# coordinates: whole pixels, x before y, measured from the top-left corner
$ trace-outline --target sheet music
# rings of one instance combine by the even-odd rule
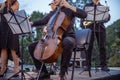
[[[102,21],[108,18],[109,18],[109,7],[107,6],[96,6],[96,12],[95,17],[95,21]],[[94,21],[94,7],[92,6],[87,6],[89,7],[85,7],[85,11],[87,12],[87,17],[84,19],[87,21]]]
[[[4,15],[6,19],[8,21],[8,24],[11,29],[12,30],[13,34],[24,34],[24,33],[28,33],[31,32],[32,30],[31,30],[31,26],[24,10],[16,11],[16,12],[14,12],[14,16],[10,13]],[[15,17],[14,16],[15,16]]]

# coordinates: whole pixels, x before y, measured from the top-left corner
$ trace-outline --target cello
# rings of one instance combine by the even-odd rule
[[[58,7],[56,11],[52,17],[51,17],[46,26],[46,31],[45,33],[42,37],[38,42],[38,43],[35,48],[34,52],[34,56],[37,60],[42,61],[46,63],[51,63],[57,61],[58,58],[62,52],[62,46],[61,44],[62,36],[64,32],[68,27],[71,21],[69,17],[65,15],[65,13],[60,11],[61,9],[61,7]]]

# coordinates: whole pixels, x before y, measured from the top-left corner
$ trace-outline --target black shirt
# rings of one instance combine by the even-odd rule
[[[67,8],[63,7],[61,9],[62,13],[63,12],[70,18],[71,22],[66,31],[64,32],[63,37],[70,36],[75,38],[75,35],[73,25],[74,24],[72,20],[76,17],[81,18],[86,18],[87,15],[85,11],[77,8],[76,12],[74,12],[71,10]],[[54,14],[56,10],[54,11],[52,11],[41,19],[37,21],[34,21],[34,22],[33,26],[44,25],[46,25],[53,14]]]

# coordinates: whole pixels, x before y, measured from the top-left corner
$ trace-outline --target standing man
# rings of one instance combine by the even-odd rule
[[[101,22],[94,22],[96,23],[94,27],[94,23],[90,22],[91,23],[87,22],[89,24],[84,24],[85,22],[83,19],[81,22],[82,25],[80,26],[83,28],[87,27],[85,28],[88,28],[92,30],[92,33],[90,43],[88,50],[88,54],[87,55],[88,59],[87,66],[85,69],[86,71],[87,69],[87,71],[91,69],[91,57],[93,46],[95,36],[96,37],[99,48],[100,55],[99,53],[100,58],[100,62],[101,70],[105,71],[109,71],[108,66],[107,68],[106,57],[106,51],[105,47],[106,43],[106,30],[104,24],[104,23],[109,21],[110,20],[110,16],[109,15],[108,19],[105,20]],[[85,7],[90,7],[88,6],[92,7],[93,5],[93,7],[98,6],[104,6],[102,5],[101,5],[100,0],[92,0],[92,3],[86,4]]]
[[[57,8],[61,6],[61,10],[60,11],[64,12],[69,18],[71,21],[67,29],[64,33],[62,37],[62,41],[61,39],[62,44],[63,52],[62,50],[61,63],[60,76],[60,80],[66,80],[65,77],[66,79],[65,75],[67,71],[69,63],[72,53],[75,43],[75,32],[73,27],[73,23],[74,24],[72,20],[76,17],[81,18],[86,18],[87,15],[85,11],[70,5],[66,0],[53,0],[53,4],[56,5]],[[52,11],[51,11],[48,15],[41,19],[37,21],[31,22],[32,27],[33,26],[42,25],[46,25],[54,13],[55,13],[56,9]],[[32,47],[36,47],[31,45],[33,45],[34,44],[34,45],[37,45],[35,44],[33,42],[33,44],[32,44],[29,46],[29,50],[32,55],[34,50],[34,49],[30,47],[32,46]],[[32,51],[30,50],[33,49]]]

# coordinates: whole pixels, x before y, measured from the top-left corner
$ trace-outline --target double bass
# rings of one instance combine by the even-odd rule
[[[53,15],[48,22],[46,26],[46,31],[44,35],[42,37],[38,42],[34,51],[34,56],[37,60],[42,61],[46,63],[51,63],[57,61],[58,58],[62,52],[62,44],[61,46],[62,41],[61,43],[63,33],[65,32],[68,27],[71,21],[69,17],[63,12],[61,11],[61,7],[58,7],[56,11]]]

